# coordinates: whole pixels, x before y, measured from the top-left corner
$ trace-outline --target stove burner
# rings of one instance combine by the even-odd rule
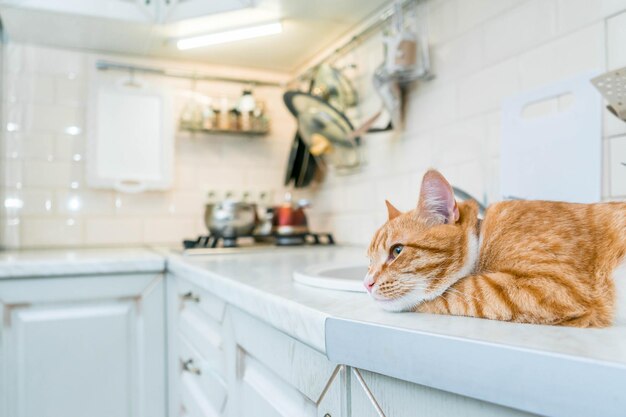
[[[334,237],[329,233],[312,233],[308,232],[303,234],[283,235],[276,234],[269,236],[241,236],[241,238],[254,238],[265,242],[270,241],[277,246],[323,245],[335,245]],[[239,246],[237,237],[228,237],[213,235],[203,235],[194,240],[183,240],[184,249],[209,248],[216,248],[220,247],[220,242],[222,248],[235,248]]]

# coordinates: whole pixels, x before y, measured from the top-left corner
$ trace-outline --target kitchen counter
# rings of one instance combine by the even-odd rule
[[[0,251],[0,279],[13,278],[60,276],[129,273],[137,273],[160,272],[164,271],[165,265],[165,257],[151,250],[142,248],[130,248],[128,249],[79,249],[65,250],[61,249],[47,250]]]
[[[389,313],[378,308],[366,294],[317,289],[292,282],[293,271],[307,265],[332,262],[365,262],[365,248],[283,248],[263,253],[193,257],[174,255],[168,256],[168,269],[211,291],[228,302],[270,323],[275,327],[326,354],[330,360],[444,390],[544,415],[562,416],[619,415],[626,405],[626,398],[620,393],[626,385],[626,321],[624,317],[626,269],[617,272],[619,313],[613,326],[605,329],[584,329],[500,322],[473,318],[410,313]]]
[[[626,320],[623,312],[626,300],[622,290],[626,284],[626,268],[617,273],[619,313],[614,326],[604,329],[582,329],[509,323],[471,318],[410,313],[391,313],[381,310],[366,294],[320,289],[295,283],[292,279],[294,270],[318,263],[366,263],[365,249],[354,247],[286,247],[257,252],[200,256],[188,256],[166,249],[103,249],[0,252],[0,278],[32,277],[168,271],[189,281],[323,353],[333,362],[342,363],[439,389],[541,414],[559,416],[618,415],[616,404],[625,409],[626,396],[616,394],[626,385]]]
[[[264,252],[194,257],[172,254],[168,258],[168,270],[192,280],[199,285],[213,292],[228,302],[265,320],[276,327],[323,352],[325,351],[325,320],[331,317],[460,338],[464,338],[583,357],[593,360],[611,361],[626,365],[626,321],[622,314],[618,317],[614,326],[604,329],[584,329],[511,323],[463,317],[410,313],[392,313],[381,310],[365,293],[355,293],[314,288],[292,282],[293,271],[304,266],[320,263],[341,262],[366,262],[365,249],[352,247],[310,248],[282,248]],[[619,283],[626,283],[626,273],[623,277]],[[622,298],[622,304],[626,304],[626,298]]]

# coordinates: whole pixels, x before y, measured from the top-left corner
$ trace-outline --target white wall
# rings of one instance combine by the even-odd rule
[[[626,9],[626,0],[431,0],[426,2],[436,80],[414,86],[409,97],[406,130],[400,133],[368,135],[365,139],[366,165],[360,174],[343,177],[332,176],[316,191],[312,213],[313,224],[318,228],[333,230],[340,241],[367,245],[374,230],[386,220],[385,198],[406,211],[416,204],[422,174],[429,167],[437,167],[455,184],[480,199],[492,202],[499,200],[500,100],[510,95],[548,83],[589,71],[626,66],[626,13],[613,17]],[[624,198],[626,194],[626,167],[621,167],[617,160],[626,161],[626,126],[604,110],[604,156],[605,164],[603,184],[605,198]],[[371,85],[371,72],[382,60],[380,37],[373,37],[341,60],[346,63],[356,63],[358,67],[354,78],[362,97],[361,114],[371,114],[379,104]]]
[[[482,200],[498,201],[500,118],[500,101],[506,96],[587,71],[626,66],[626,13],[626,0],[426,0],[436,80],[414,86],[409,97],[406,131],[366,136],[364,148],[367,163],[361,173],[340,177],[330,174],[325,182],[300,195],[314,199],[309,213],[312,229],[334,232],[339,241],[366,245],[375,229],[385,220],[384,198],[406,211],[415,205],[422,173],[429,167],[437,167],[456,184]],[[267,101],[273,125],[273,134],[264,138],[244,138],[178,135],[176,143],[176,185],[170,192],[129,195],[88,189],[83,182],[85,136],[68,136],[62,132],[68,124],[84,125],[86,97],[86,77],[93,54],[10,43],[4,52],[8,87],[1,93],[5,102],[5,122],[18,121],[19,132],[7,132],[1,151],[7,198],[22,200],[23,208],[7,208],[4,224],[6,244],[16,247],[128,245],[176,242],[203,232],[202,215],[204,196],[208,190],[276,190],[275,198],[281,198],[284,167],[296,124],[282,103],[282,90],[273,88],[257,89],[257,95]],[[619,161],[626,161],[626,126],[604,111],[604,195],[606,199],[626,197],[626,174]],[[351,74],[363,101],[353,114],[365,116],[378,109],[380,103],[372,88],[371,73],[383,58],[379,35],[365,42],[341,60],[358,64]],[[118,60],[163,66],[196,68],[215,73],[286,78],[286,74],[261,74],[238,68],[206,67],[175,62],[156,62],[130,57],[110,57]],[[239,86],[199,84],[198,89],[213,93],[239,94]],[[160,79],[179,89],[178,107],[191,89],[191,82]],[[81,202],[81,210],[68,211],[68,200],[77,196]],[[75,154],[81,155],[81,161],[73,161]]]
[[[6,233],[5,245],[11,247],[87,246],[171,243],[180,244],[183,238],[190,238],[206,232],[203,222],[204,201],[208,190],[216,190],[221,196],[227,191],[256,193],[271,190],[279,197],[287,156],[295,129],[293,118],[282,103],[282,88],[255,88],[255,97],[266,102],[273,132],[265,137],[246,137],[176,134],[175,186],[167,192],[152,192],[134,195],[91,189],[85,184],[85,112],[88,94],[88,77],[96,57],[159,67],[191,69],[212,74],[281,80],[287,78],[285,74],[140,59],[131,57],[113,57],[75,51],[9,43],[5,49],[6,88],[2,93],[5,109],[5,124],[12,124],[14,131],[5,131],[1,159],[4,173],[6,217],[3,221]],[[148,81],[156,83],[166,83],[176,90],[176,117],[192,91],[192,81],[151,76]],[[222,96],[237,97],[244,86],[233,84],[197,82],[197,91],[216,97]],[[64,133],[67,126],[79,126],[83,133],[74,136]],[[128,74],[118,73],[119,77],[127,79]]]

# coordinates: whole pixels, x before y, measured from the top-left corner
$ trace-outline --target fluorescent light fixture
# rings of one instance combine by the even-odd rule
[[[237,41],[282,33],[282,22],[272,23],[226,31],[193,37],[181,39],[177,41],[177,48],[180,50],[185,50],[200,47]]]

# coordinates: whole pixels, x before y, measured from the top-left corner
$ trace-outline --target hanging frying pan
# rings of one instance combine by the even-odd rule
[[[290,111],[298,119],[298,130],[303,140],[315,156],[323,154],[325,159],[332,165],[338,168],[355,168],[360,162],[358,149],[360,138],[353,135],[355,130],[344,114],[322,99],[307,93],[295,91],[288,91],[284,96],[285,103]],[[319,153],[314,151],[320,149]]]
[[[296,158],[297,158],[300,141],[299,141],[297,135],[293,140],[288,160],[286,173],[285,176],[284,185],[286,186],[290,183],[293,178],[296,168]]]

